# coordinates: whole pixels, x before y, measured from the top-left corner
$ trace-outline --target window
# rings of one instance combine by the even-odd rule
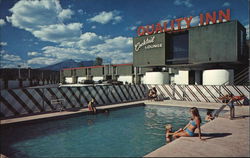
[[[172,60],[178,59],[176,60],[181,59],[187,59],[188,57],[188,33],[186,33],[182,34],[172,35],[170,41],[170,52],[168,58],[169,59],[174,59]]]

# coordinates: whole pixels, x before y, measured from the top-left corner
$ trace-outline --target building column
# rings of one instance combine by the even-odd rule
[[[195,85],[201,85],[202,83],[201,84],[202,80],[201,77],[202,79],[202,74],[200,70],[196,70],[195,73]]]
[[[23,83],[22,79],[19,79],[19,87],[22,88],[23,87]]]
[[[8,89],[8,79],[5,79],[3,80],[4,84],[4,89]]]

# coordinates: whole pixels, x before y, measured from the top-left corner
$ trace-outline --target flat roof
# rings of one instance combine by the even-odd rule
[[[70,70],[81,69],[92,68],[96,68],[105,67],[109,65],[100,65],[98,66],[94,66],[82,67],[70,68],[66,68],[62,70]],[[134,65],[131,63],[127,64],[109,64],[112,66],[121,66],[130,65]]]

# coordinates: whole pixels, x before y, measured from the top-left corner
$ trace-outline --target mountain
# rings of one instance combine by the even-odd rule
[[[91,61],[83,61],[77,62],[72,59],[68,59],[70,60],[66,60],[55,64],[40,68],[38,69],[45,70],[51,70],[58,71],[65,68],[73,68],[78,67],[89,66],[93,66],[95,62],[96,61],[89,60]]]

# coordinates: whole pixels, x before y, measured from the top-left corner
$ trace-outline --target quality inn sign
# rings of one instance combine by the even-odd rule
[[[139,26],[137,30],[137,35],[139,36],[156,34],[157,33],[168,32],[172,32],[177,31],[182,29],[181,27],[181,23],[183,20],[186,25],[185,29],[191,28],[190,27],[190,25],[192,21],[193,17],[192,16],[188,17],[180,18],[172,20],[169,23],[164,21],[163,26],[159,23],[150,25],[143,26]],[[199,21],[199,26],[203,26],[205,22],[206,25],[208,25],[211,21],[214,25],[217,21],[218,19],[219,23],[223,22],[223,19],[227,20],[225,21],[230,21],[230,9],[226,9],[226,12],[225,12],[221,10],[220,9],[218,13],[215,12],[217,11],[213,11],[212,14],[208,12],[204,15],[205,14],[201,14],[199,15],[200,23]],[[175,28],[175,25],[177,25],[177,28]]]

